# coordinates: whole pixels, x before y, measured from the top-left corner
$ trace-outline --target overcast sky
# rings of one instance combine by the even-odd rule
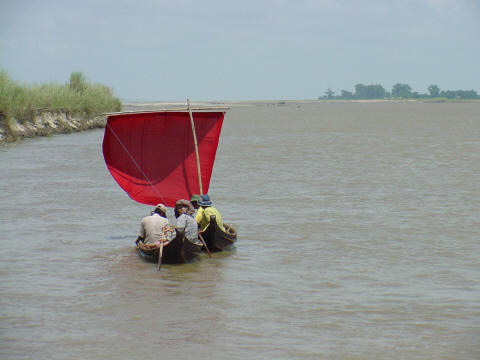
[[[382,84],[388,91],[397,82],[410,84],[414,91],[425,92],[428,85],[437,84],[442,90],[451,89],[480,90],[480,0],[244,0],[240,1],[218,0],[72,0],[0,0],[0,69],[5,69],[13,79],[29,84],[51,82],[66,83],[72,71],[82,71],[89,81],[103,83],[113,88],[116,95],[125,101],[183,101],[188,97],[194,100],[316,99],[329,87],[338,93],[343,89],[353,91],[354,84]]]

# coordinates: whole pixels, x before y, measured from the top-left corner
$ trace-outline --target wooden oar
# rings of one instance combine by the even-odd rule
[[[201,241],[205,247],[206,250],[208,255],[209,255],[210,259],[212,257],[211,252],[210,252],[206,243],[201,234],[202,233],[198,233],[198,235]]]
[[[161,266],[161,264],[163,253],[163,242],[160,244],[159,253],[158,266],[157,271],[159,271]]]

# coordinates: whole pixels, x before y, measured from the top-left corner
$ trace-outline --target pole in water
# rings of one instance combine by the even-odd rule
[[[195,127],[194,123],[193,116],[190,105],[190,101],[187,97],[187,105],[189,113],[192,130],[195,149],[196,159],[197,163],[197,167],[199,186],[200,194],[203,194],[202,180],[201,177],[200,160],[199,158],[198,145],[196,135]]]
[[[164,243],[160,244],[159,253],[158,265],[157,270],[158,271],[160,270],[161,264],[163,253],[163,244]]]
[[[198,235],[206,250],[209,257],[211,258],[212,256],[210,250],[209,250],[207,245],[203,237],[199,232]]]

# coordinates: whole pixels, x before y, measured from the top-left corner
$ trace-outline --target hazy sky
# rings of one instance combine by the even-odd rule
[[[442,89],[460,89],[480,91],[480,0],[244,0],[240,1],[218,0],[132,0],[0,0],[0,68],[6,70],[13,79],[26,83],[67,82],[72,71],[82,71],[89,81],[103,83],[113,88],[116,95],[125,101],[184,101],[187,97],[196,100],[315,99],[329,87],[338,93],[343,89],[352,91],[355,84],[382,84],[388,91],[397,82],[410,84],[414,91],[425,92],[429,85],[436,84]]]

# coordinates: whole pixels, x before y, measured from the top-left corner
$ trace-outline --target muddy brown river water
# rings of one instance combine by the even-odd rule
[[[279,103],[236,103],[226,114],[209,193],[226,221],[237,227],[239,238],[236,250],[183,266],[163,265],[160,272],[137,256],[134,246],[140,220],[151,208],[134,202],[115,184],[104,164],[101,148],[103,129],[35,139],[0,148],[0,358],[5,359],[283,359],[480,359],[480,103],[343,103],[291,102]]]

